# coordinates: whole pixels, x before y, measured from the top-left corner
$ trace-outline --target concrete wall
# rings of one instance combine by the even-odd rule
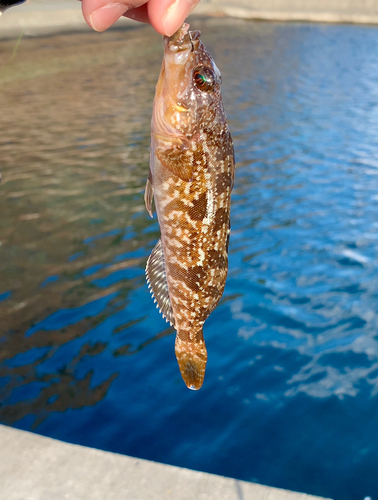
[[[375,0],[237,0],[233,2],[225,0],[205,0],[205,3],[222,4],[230,6],[236,5],[250,10],[292,12],[298,11],[305,12],[323,12],[346,13],[373,14],[378,14],[378,2]]]
[[[293,21],[334,22],[367,23],[378,23],[378,4],[377,0],[233,0],[202,0],[200,4],[197,8],[197,12],[201,10],[204,12],[222,12],[229,16],[254,19]]]

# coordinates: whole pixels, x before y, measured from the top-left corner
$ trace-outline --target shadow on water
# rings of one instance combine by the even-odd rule
[[[346,500],[378,495],[376,475],[378,408],[377,224],[378,51],[378,30],[373,27],[261,23],[213,19],[193,21],[222,71],[225,103],[235,142],[238,166],[233,201],[229,276],[223,300],[204,326],[210,359],[203,389],[195,394],[184,387],[175,361],[173,332],[160,317],[145,285],[144,265],[160,233],[155,219],[149,219],[142,200],[149,159],[149,128],[154,87],[161,63],[161,39],[147,27],[101,34],[80,34],[22,40],[14,57],[14,40],[0,43],[0,162],[2,177],[0,193],[0,422],[63,440],[275,486]]]

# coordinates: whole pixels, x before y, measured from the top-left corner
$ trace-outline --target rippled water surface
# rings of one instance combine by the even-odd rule
[[[187,391],[181,379],[174,354],[174,333],[161,318],[149,294],[144,277],[144,264],[160,233],[156,219],[149,219],[142,200],[148,167],[151,106],[162,55],[161,39],[150,28],[22,40],[15,51],[15,41],[0,42],[0,159],[2,178],[0,193],[0,422],[71,442],[341,500],[378,499],[378,336],[378,27],[255,23],[216,19],[194,21],[222,72],[224,99],[235,144],[238,165],[233,200],[229,276],[223,300],[204,326],[209,358],[204,387],[198,392]]]

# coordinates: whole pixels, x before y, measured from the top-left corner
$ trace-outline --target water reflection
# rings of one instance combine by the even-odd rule
[[[149,127],[154,86],[161,62],[161,41],[148,27],[103,34],[84,34],[24,40],[11,62],[14,41],[0,44],[0,160],[3,180],[0,191],[0,421],[58,438],[123,453],[344,500],[378,495],[375,477],[378,373],[377,256],[377,92],[378,58],[372,48],[378,44],[378,30],[372,27],[253,23],[216,19],[195,21],[223,74],[225,103],[235,141],[238,167],[233,199],[230,271],[224,298],[205,326],[209,355],[207,381],[197,394],[184,390],[174,357],[172,329],[161,319],[149,295],[144,278],[144,264],[159,235],[156,221],[149,218],[143,206],[143,191],[148,169]]]
[[[155,224],[146,218],[142,202],[142,193],[148,167],[149,124],[155,75],[159,67],[157,58],[158,46],[140,32],[131,37],[141,49],[131,48],[129,33],[107,34],[106,43],[95,43],[91,35],[79,35],[77,40],[68,36],[23,41],[13,62],[7,57],[12,51],[12,41],[2,43],[1,104],[2,133],[0,139],[2,185],[0,193],[1,274],[1,326],[0,375],[2,381],[0,419],[9,425],[33,414],[35,429],[51,413],[92,406],[102,399],[118,373],[116,369],[99,383],[92,383],[96,363],[79,377],[77,367],[89,356],[96,358],[108,347],[109,341],[94,340],[93,330],[110,318],[115,331],[125,328],[125,312],[131,291],[145,286],[143,269],[152,233],[145,237],[144,231]],[[154,340],[155,336],[145,341],[125,344],[122,337],[113,348],[115,357],[135,352]],[[156,69],[146,76],[141,55]],[[144,310],[143,315],[129,322],[129,327],[144,320]],[[83,47],[77,52],[77,42]]]

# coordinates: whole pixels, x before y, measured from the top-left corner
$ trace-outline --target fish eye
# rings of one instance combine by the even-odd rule
[[[214,72],[210,68],[204,67],[199,67],[194,70],[193,74],[194,82],[197,88],[202,91],[208,92],[212,90],[214,86],[216,79]]]

